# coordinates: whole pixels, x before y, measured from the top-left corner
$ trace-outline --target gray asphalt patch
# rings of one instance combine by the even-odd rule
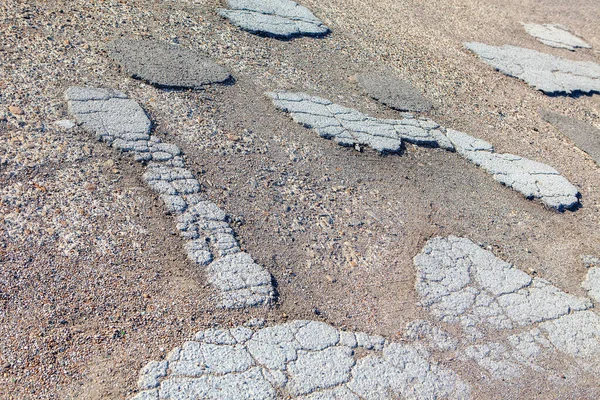
[[[540,114],[545,121],[551,124],[555,127],[562,133],[571,139],[577,147],[587,153],[600,165],[600,130],[580,120],[545,110],[541,110]]]
[[[522,193],[526,198],[537,198],[545,204],[560,211],[575,208],[579,203],[579,193],[577,188],[550,166],[511,154],[500,154],[494,153],[493,145],[464,133],[444,128],[430,119],[408,117],[398,120],[379,119],[367,116],[354,109],[340,106],[325,99],[302,93],[282,92],[271,92],[266,94],[277,108],[289,113],[294,121],[317,132],[321,137],[333,140],[339,144],[360,149],[362,144],[383,153],[392,153],[399,152],[403,141],[419,145],[443,148],[447,150],[456,150],[460,155],[486,170],[499,182]]]
[[[552,24],[524,24],[524,27],[527,33],[534,37],[539,41],[549,46],[559,48],[564,48],[573,51],[577,48],[591,48],[591,46],[580,38],[570,33],[568,29],[560,25]]]
[[[464,44],[467,48],[475,53],[484,61],[504,74],[520,79],[536,89],[550,95],[567,95],[575,93],[591,93],[600,92],[600,65],[590,62],[574,61],[539,52],[534,50],[506,45],[501,47],[492,46],[475,42]]]
[[[186,169],[182,153],[178,146],[162,142],[150,133],[151,124],[143,109],[123,93],[114,90],[77,87],[70,87],[66,93],[69,110],[83,128],[94,133],[98,139],[123,152],[133,153],[135,160],[148,163],[143,178],[152,189],[159,194],[167,209],[176,217],[178,230],[186,241],[185,248],[189,259],[197,265],[206,268],[209,282],[220,291],[221,306],[227,308],[238,308],[269,304],[274,294],[271,274],[252,260],[251,256],[241,251],[232,230],[228,225],[226,213],[201,195],[201,186],[191,170]]]
[[[455,373],[430,360],[429,354],[422,349],[405,343],[391,343],[381,337],[339,330],[323,322],[309,321],[294,321],[256,330],[245,327],[229,329],[211,329],[199,332],[194,339],[173,350],[164,361],[152,361],[141,370],[138,386],[141,391],[131,400],[154,399],[241,399],[274,399],[282,396],[303,399],[342,399],[425,398],[467,398],[471,389]],[[358,358],[356,353],[358,349],[366,354]]]
[[[421,94],[419,90],[406,81],[393,74],[391,71],[378,71],[359,74],[356,78],[359,85],[369,96],[394,109],[402,111],[413,111],[418,112],[427,111],[432,108],[431,102]]]
[[[329,28],[323,24],[321,20],[315,17],[310,10],[290,0],[227,0],[228,9],[219,9],[219,15],[226,18],[233,24],[252,33],[261,34],[278,38],[287,39],[298,36],[322,36],[330,32]]]
[[[560,211],[576,207],[579,203],[579,190],[573,185],[556,170],[548,165],[511,154],[499,154],[494,152],[492,145],[482,140],[474,138],[464,133],[448,129],[446,134],[454,146],[457,152],[470,161],[492,174],[495,180],[518,191],[528,198],[538,198],[545,204]]]
[[[322,98],[312,96],[302,93],[280,92],[266,93],[272,100],[276,107],[284,111],[289,112],[293,120],[309,128],[316,130],[321,137],[333,140],[341,145],[354,147],[364,145],[383,153],[387,152],[391,153],[400,151],[403,140],[414,144],[453,149],[452,145],[440,129],[438,124],[426,118],[406,118],[399,120],[389,120],[370,117],[354,109],[340,106]]]
[[[143,80],[155,86],[181,88],[199,88],[208,84],[225,82],[231,78],[229,71],[198,52],[176,45],[155,40],[125,39],[118,39],[113,41],[107,46],[109,56],[121,65],[125,71],[133,77]]]
[[[542,278],[532,277],[465,238],[451,236],[447,238],[435,238],[430,240],[419,255],[414,258],[417,275],[416,289],[423,305],[438,320],[461,327],[466,339],[457,347],[464,360],[474,360],[495,378],[509,380],[520,376],[528,369],[543,371],[536,360],[543,357],[559,358],[574,361],[587,371],[600,371],[600,317],[589,309],[594,306],[589,299],[577,297],[566,293]],[[584,283],[585,288],[597,289],[597,272],[593,272]],[[487,338],[493,333],[494,340]]]

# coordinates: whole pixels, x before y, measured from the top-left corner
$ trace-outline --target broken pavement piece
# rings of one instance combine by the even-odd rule
[[[290,0],[227,0],[228,9],[219,9],[219,15],[227,19],[233,24],[251,33],[260,34],[283,39],[288,39],[298,36],[324,36],[331,30],[317,18],[306,8]]]
[[[412,143],[451,150],[453,147],[442,131],[437,123],[425,118],[408,118],[397,120],[373,118],[356,110],[335,104],[325,99],[308,95],[304,93],[282,92],[270,92],[266,94],[273,102],[276,107],[290,114],[293,120],[304,126],[315,130],[321,137],[333,140],[344,146],[366,145],[382,153],[392,153],[400,151],[403,140]]]
[[[524,27],[527,33],[535,38],[542,43],[551,47],[560,48],[564,48],[573,51],[577,48],[591,48],[591,46],[580,38],[574,35],[567,29],[561,25],[553,24],[524,24]]]
[[[529,49],[507,45],[497,47],[475,42],[465,43],[465,47],[475,53],[485,62],[506,75],[522,80],[534,88],[550,95],[570,95],[578,93],[600,93],[600,65],[593,62],[574,61]]]
[[[381,342],[381,346],[365,347],[361,358],[353,351],[357,341],[348,339],[354,332],[340,331],[326,323],[314,321],[294,321],[253,330],[247,328],[215,329],[198,332],[193,341],[188,341],[174,351],[167,361],[150,363],[140,371],[139,392],[132,400],[177,398],[183,400],[199,398],[212,399],[235,398],[270,399],[280,398],[323,399],[341,398],[345,399],[418,398],[469,398],[470,388],[453,371],[433,361],[428,352],[404,343],[389,343],[382,338],[363,334],[371,344]]]
[[[223,67],[196,51],[185,48],[181,46],[156,40],[140,39],[118,39],[108,43],[109,56],[122,66],[125,71],[133,77],[143,80],[157,87],[190,88],[199,88],[208,84],[225,82],[231,78],[230,73]]]
[[[429,240],[421,253],[414,258],[414,263],[417,269],[417,278],[416,289],[421,298],[422,305],[430,310],[433,316],[444,322],[461,325],[466,334],[479,338],[488,327],[504,330],[527,326],[544,321],[553,320],[576,310],[585,310],[593,306],[588,299],[575,297],[560,290],[547,281],[537,277],[533,278],[510,264],[496,257],[490,252],[479,247],[468,239],[451,236],[447,238],[436,238]]]
[[[185,168],[181,149],[176,145],[162,142],[159,138],[150,134],[150,121],[141,107],[123,93],[108,89],[73,87],[67,90],[66,97],[69,109],[79,124],[116,149],[133,154],[136,161],[148,162],[143,178],[151,189],[159,195],[168,211],[177,217],[177,227],[182,237],[186,240],[185,249],[190,260],[207,271],[208,279],[219,291],[221,301],[220,306],[226,308],[239,308],[269,304],[274,295],[271,275],[266,269],[255,263],[249,255],[241,252],[233,231],[228,224],[226,213],[215,204],[200,197],[201,187],[193,172]]]
[[[358,148],[362,145],[368,146],[381,153],[395,153],[400,151],[403,140],[414,144],[456,150],[459,154],[492,174],[494,179],[520,192],[528,198],[537,198],[547,205],[560,211],[575,208],[579,203],[579,191],[554,169],[544,164],[509,154],[496,154],[491,144],[461,132],[450,129],[446,129],[429,119],[408,117],[398,120],[373,118],[356,110],[335,104],[328,100],[303,93],[287,92],[270,92],[266,94],[278,109],[288,113],[294,121],[308,128],[313,129],[323,138],[334,140],[340,145]]]

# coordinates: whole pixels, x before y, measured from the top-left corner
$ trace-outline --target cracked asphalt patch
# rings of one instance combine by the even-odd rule
[[[153,85],[160,87],[189,88],[199,88],[210,83],[222,83],[232,78],[228,70],[198,52],[176,45],[156,40],[118,39],[108,43],[109,56],[121,65],[126,72],[135,78],[141,79]]]
[[[590,299],[570,295],[544,279],[529,275],[483,249],[468,239],[451,236],[431,239],[414,261],[417,271],[416,289],[421,297],[422,306],[428,309],[438,321],[461,327],[465,338],[461,344],[464,360],[472,359],[496,379],[513,379],[522,376],[526,370],[545,371],[538,362],[545,357],[554,357],[575,362],[582,369],[596,374],[600,369],[600,317],[592,311],[593,305]],[[584,286],[596,288],[596,279],[594,275],[588,277]]]
[[[228,9],[219,9],[219,15],[227,19],[233,24],[249,32],[283,39],[287,39],[298,36],[323,36],[331,31],[308,9],[290,0],[227,0]]]
[[[591,46],[583,40],[573,34],[566,28],[560,25],[554,24],[524,24],[524,27],[527,33],[534,37],[539,41],[551,47],[564,48],[573,51],[577,48],[591,48]]]
[[[300,399],[376,399],[400,396],[408,398],[467,398],[471,389],[452,371],[431,360],[427,351],[409,344],[389,342],[382,337],[359,332],[341,331],[323,322],[298,320],[255,330],[243,326],[230,329],[210,329],[198,332],[194,339],[171,351],[164,361],[152,361],[141,370],[138,386],[140,391],[132,400],[181,398],[230,399],[272,399],[291,396]]]
[[[358,147],[366,145],[382,153],[400,151],[403,140],[414,144],[453,149],[452,145],[440,129],[440,125],[426,118],[415,118],[409,117],[399,120],[388,120],[373,118],[361,113],[356,110],[335,104],[328,100],[303,93],[281,92],[270,92],[265,95],[271,98],[275,106],[283,111],[290,113],[293,120],[302,125],[315,130],[321,137],[333,140],[343,146]]]
[[[600,65],[593,62],[574,61],[529,49],[507,45],[497,47],[475,42],[465,43],[465,47],[475,53],[485,62],[504,74],[520,79],[536,89],[548,95],[570,95],[576,93],[600,93]]]
[[[186,242],[185,247],[189,259],[196,264],[206,268],[208,279],[221,293],[221,306],[227,308],[238,308],[269,304],[274,294],[271,275],[262,267],[255,263],[250,255],[241,251],[233,232],[227,221],[227,215],[219,207],[202,196],[200,184],[190,170],[186,169],[182,152],[177,145],[162,142],[150,133],[151,124],[143,109],[123,93],[115,90],[77,87],[70,87],[65,94],[69,110],[85,129],[95,133],[96,138],[123,152],[132,152],[136,161],[147,162],[147,170],[143,177],[149,186],[159,194],[169,212],[176,216],[178,230]]]
[[[349,146],[359,149],[361,145],[366,145],[382,153],[393,153],[401,150],[403,140],[414,144],[455,150],[462,156],[492,174],[495,180],[521,193],[528,198],[538,198],[545,204],[560,211],[576,207],[579,203],[579,193],[576,187],[553,168],[545,164],[510,154],[496,154],[491,144],[464,133],[442,127],[433,121],[425,118],[414,118],[410,114],[399,120],[381,119],[370,117],[356,110],[335,104],[328,100],[302,93],[282,92],[269,92],[267,94],[277,108],[289,113],[294,121],[316,131],[321,137],[333,140],[343,146]]]

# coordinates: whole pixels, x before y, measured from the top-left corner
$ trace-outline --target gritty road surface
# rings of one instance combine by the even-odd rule
[[[600,168],[595,160],[596,131],[600,128],[598,6],[596,1],[386,1],[194,0],[153,1],[5,0],[0,8],[0,399],[213,399],[548,398],[599,399],[600,345]],[[375,81],[379,93],[370,93],[362,78],[381,70],[403,81],[401,85]],[[414,109],[409,115],[390,102],[408,98]]]

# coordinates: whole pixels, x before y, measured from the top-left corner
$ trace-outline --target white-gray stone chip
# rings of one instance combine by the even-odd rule
[[[522,193],[527,198],[536,198],[547,205],[560,211],[575,208],[579,203],[579,190],[551,166],[510,154],[496,154],[491,144],[464,133],[442,127],[430,119],[407,117],[399,120],[379,119],[368,116],[356,110],[335,104],[328,100],[303,93],[287,92],[268,92],[267,95],[277,108],[290,114],[293,120],[306,127],[315,130],[321,137],[333,140],[343,146],[351,146],[355,148],[366,145],[382,153],[400,152],[403,140],[410,143],[443,148],[447,150],[456,150],[459,154],[487,171],[499,182]]]
[[[577,48],[591,48],[591,46],[580,38],[571,33],[568,29],[560,25],[554,24],[524,24],[524,27],[527,33],[534,37],[542,43],[555,48],[564,48],[573,51]]]
[[[190,260],[200,266],[206,267],[208,279],[220,292],[222,308],[237,308],[267,304],[271,302],[274,294],[271,275],[261,266],[255,263],[249,255],[242,252],[228,223],[226,213],[215,204],[203,198],[200,185],[193,172],[185,168],[183,156],[180,148],[174,144],[164,143],[158,138],[150,134],[151,123],[143,109],[123,93],[109,89],[70,87],[66,93],[69,109],[79,124],[113,147],[123,152],[131,152],[136,160],[148,162],[143,178],[152,189],[160,196],[169,212],[176,216],[178,229],[182,237],[186,240],[185,249]]]
[[[600,65],[590,61],[575,61],[539,52],[534,50],[507,45],[497,47],[475,42],[465,43],[466,48],[478,55],[481,59],[496,69],[505,74],[522,80],[534,88],[550,95],[567,95],[579,93],[600,93]]]
[[[470,388],[455,373],[432,361],[428,352],[412,347],[408,344],[387,343],[378,351],[369,349],[367,354],[358,360],[353,347],[341,342],[341,338],[353,333],[340,331],[325,323],[312,321],[295,321],[256,330],[244,328],[243,341],[234,339],[239,333],[239,327],[228,330],[209,330],[197,333],[194,341],[184,343],[176,358],[158,363],[153,361],[142,369],[138,394],[132,399],[194,399],[198,398],[215,399],[275,399],[282,395],[300,399],[326,399],[443,398],[469,398]],[[379,341],[376,336],[372,341]]]
[[[219,14],[240,28],[252,33],[287,39],[298,36],[322,36],[327,34],[330,30],[322,21],[315,17],[311,11],[291,0],[227,0],[228,9],[219,9]]]

